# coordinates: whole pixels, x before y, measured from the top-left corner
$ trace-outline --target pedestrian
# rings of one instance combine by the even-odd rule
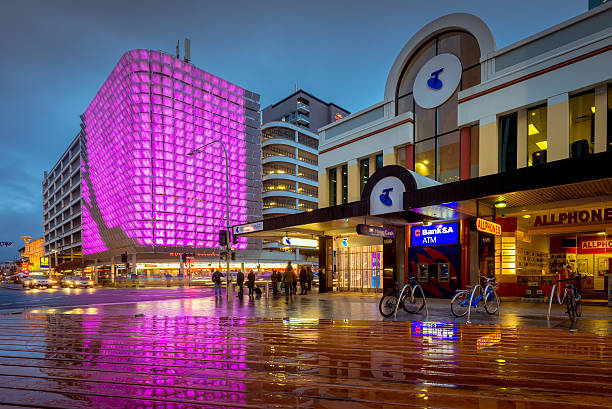
[[[314,277],[313,272],[311,266],[307,266],[306,271],[307,271],[308,285],[308,292],[311,292],[312,290],[312,282]]]
[[[301,291],[300,295],[306,295],[307,293],[307,272],[304,266],[300,269],[299,277],[300,287],[301,287]]]
[[[283,275],[283,280],[285,288],[285,295],[288,296],[292,292],[293,286],[294,277],[293,268],[291,264],[291,262],[289,262],[287,266]]]
[[[277,272],[276,269],[273,269],[272,271],[271,278],[273,295],[277,295],[278,293],[278,281],[280,281],[277,276]]]
[[[253,298],[253,294],[255,283],[255,275],[252,269],[247,276],[247,286],[249,290],[249,297],[252,298]]]
[[[171,285],[171,277],[172,277],[168,272],[165,274],[166,282],[167,287],[170,287]]]
[[[242,271],[238,271],[236,281],[238,288],[238,297],[241,298],[242,298],[243,294],[243,287],[245,276],[243,272]]]
[[[213,273],[212,278],[212,280],[214,284],[215,294],[215,296],[221,296],[221,280],[224,276],[218,269]]]
[[[295,270],[293,270],[293,281],[292,285],[293,285],[292,289],[292,293],[293,295],[297,295],[297,286],[298,280],[297,269]]]

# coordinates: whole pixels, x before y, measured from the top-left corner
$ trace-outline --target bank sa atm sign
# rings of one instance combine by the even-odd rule
[[[458,222],[453,222],[451,223],[447,223],[428,226],[413,226],[411,229],[411,246],[429,246],[444,245],[457,244],[459,240],[459,227]]]

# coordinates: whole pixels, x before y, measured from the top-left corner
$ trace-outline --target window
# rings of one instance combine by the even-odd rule
[[[410,111],[414,113],[414,140],[413,151],[408,154],[411,164],[414,157],[414,170],[440,182],[448,182],[459,179],[460,171],[460,143],[455,143],[459,131],[457,123],[458,92],[476,85],[481,82],[480,58],[480,49],[477,41],[471,34],[461,31],[448,31],[436,35],[425,43],[412,57],[404,69],[397,90],[396,98],[397,102],[396,111],[398,115]],[[412,91],[415,78],[424,63],[435,56],[444,53],[452,53],[460,59],[463,69],[461,81],[458,88],[448,101],[436,108],[430,109],[421,108],[414,101]],[[477,154],[474,172],[478,174],[478,157]],[[478,148],[478,138],[476,137],[476,151]]]
[[[369,159],[368,158],[360,160],[360,192],[363,192],[364,187],[366,184],[369,178]]]
[[[470,178],[479,177],[479,125],[471,126],[470,137]]]
[[[546,163],[547,157],[547,105],[527,110],[527,165],[532,166]]]
[[[377,170],[381,169],[384,165],[383,154],[379,154],[377,155],[376,156],[376,170]]]
[[[569,101],[570,119],[570,157],[575,158],[583,157],[593,152],[594,138],[595,106],[595,95],[593,90],[581,94],[570,97]]]
[[[435,179],[435,139],[430,139],[423,142],[419,142],[414,145],[415,153],[415,172],[416,172],[424,176],[430,177],[431,179]]]
[[[337,203],[337,185],[336,168],[333,168],[328,170],[329,187],[329,205],[334,207]]]
[[[517,113],[513,113],[499,118],[499,171],[504,172],[517,169]]]
[[[348,171],[347,164],[343,164],[345,165],[342,165],[342,203],[347,203],[348,201]]]
[[[443,183],[448,183],[460,180],[460,171],[459,167],[460,163],[460,131],[456,131],[437,138],[437,158],[436,162],[437,166],[437,180]]]

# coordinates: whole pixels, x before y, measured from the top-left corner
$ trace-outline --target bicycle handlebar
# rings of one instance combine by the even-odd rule
[[[479,276],[484,279],[488,282],[495,281],[495,277],[489,277],[491,278],[484,276]]]
[[[559,282],[563,282],[577,280],[582,280],[588,278],[588,276],[586,275],[583,276],[579,275],[581,276],[571,277],[566,279],[558,280],[555,281]]]

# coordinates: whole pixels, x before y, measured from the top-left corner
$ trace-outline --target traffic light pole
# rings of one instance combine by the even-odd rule
[[[229,190],[229,171],[227,150],[224,143],[219,140],[213,140],[188,153],[188,154],[192,156],[196,153],[202,153],[201,149],[209,145],[216,143],[220,144],[224,152],[225,166],[226,204],[226,228],[227,232],[226,249],[226,294],[228,302],[232,300],[230,281],[230,250],[231,246],[230,237],[230,223],[229,200],[230,191]]]

